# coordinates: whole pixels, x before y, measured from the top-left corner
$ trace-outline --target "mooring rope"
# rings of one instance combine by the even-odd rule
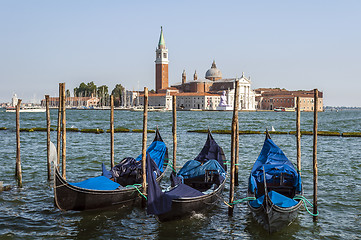
[[[143,185],[141,184],[134,184],[132,185],[128,185],[125,187],[134,187],[140,194],[142,196],[147,200],[147,197],[140,191],[138,187],[141,187]]]
[[[247,197],[242,199],[236,200],[231,203],[229,203],[226,201],[225,201],[223,197],[220,197],[217,193],[216,196],[223,201],[223,203],[229,207],[233,207],[232,206],[237,204],[240,203],[253,200],[257,200],[256,199],[255,197]]]
[[[308,204],[309,203],[312,208],[314,207],[312,203],[303,196],[297,196],[292,199],[297,200],[302,200],[304,204],[305,208],[310,215],[313,216],[318,216],[319,214],[318,209],[317,212],[316,214],[311,213],[307,207],[306,200]]]
[[[168,166],[172,169],[172,171],[176,173],[176,171],[173,167],[172,163],[168,163],[170,162],[167,163],[163,163]]]
[[[233,205],[244,202],[249,201],[256,200],[256,198],[254,197],[246,197],[238,200],[236,200],[231,203],[229,203],[229,205]]]

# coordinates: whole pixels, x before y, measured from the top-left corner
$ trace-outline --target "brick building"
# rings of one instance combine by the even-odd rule
[[[313,90],[309,90],[289,91],[285,89],[273,88],[261,88],[255,89],[256,95],[256,101],[257,109],[262,110],[266,110],[285,109],[290,111],[294,110],[296,106],[295,107],[296,98],[300,96],[300,107],[301,111],[313,111],[314,103],[314,94]],[[318,111],[323,111],[323,92],[320,91],[318,95],[319,102],[318,107],[319,107]]]

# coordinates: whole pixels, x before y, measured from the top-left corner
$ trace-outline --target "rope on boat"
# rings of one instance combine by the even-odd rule
[[[256,200],[256,198],[254,197],[245,197],[247,198],[243,198],[232,202],[233,203],[228,203],[229,205],[233,205],[244,202],[249,201]]]
[[[318,209],[316,214],[311,213],[307,207],[306,200],[308,204],[309,203],[312,208],[314,207],[312,203],[307,199],[303,196],[297,196],[292,199],[297,200],[302,200],[304,204],[305,208],[310,215],[313,216],[318,216],[319,214]]]
[[[231,203],[227,203],[229,202],[225,201],[223,197],[220,197],[217,193],[216,195],[217,197],[223,201],[223,203],[229,207],[233,207],[233,205],[247,201],[256,200],[256,198],[254,197],[248,197],[234,201]]]
[[[140,191],[138,187],[141,187],[143,185],[141,184],[134,184],[132,185],[128,185],[125,187],[134,187],[140,194],[142,196],[147,200],[147,197]]]
[[[224,163],[224,165],[231,165],[231,163]],[[239,166],[241,164],[235,164],[235,166]]]
[[[172,171],[176,173],[176,171],[173,167],[172,163],[168,163],[170,162],[167,163],[163,163],[168,166],[172,169]]]

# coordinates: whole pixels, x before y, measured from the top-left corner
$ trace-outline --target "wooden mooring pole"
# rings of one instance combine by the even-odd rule
[[[296,132],[297,144],[296,142],[297,150],[297,169],[300,175],[301,173],[301,137],[300,120],[300,99],[298,96],[296,99],[296,111],[297,109],[296,118]]]
[[[147,122],[148,102],[148,88],[146,87],[144,87],[144,103],[143,122],[143,132],[142,151],[142,179],[143,177],[142,186],[142,192],[145,197],[147,191],[146,186],[147,181],[146,178],[146,159],[147,131]],[[142,207],[145,207],[146,205],[146,199],[144,198],[142,198]]]
[[[110,147],[110,152],[111,168],[115,167],[114,166],[114,96],[112,95],[111,94],[110,99],[111,110],[110,113]]]
[[[22,171],[21,167],[20,150],[20,111],[21,99],[18,99],[18,102],[16,108],[16,148],[17,146],[16,155],[16,176],[19,188],[20,187],[22,187]]]
[[[62,83],[62,176],[65,180],[66,178],[66,104],[65,87],[65,83]]]
[[[172,101],[173,120],[172,130],[173,138],[173,168],[176,172],[176,161],[177,143],[177,125],[176,108],[176,97],[174,94]]]
[[[47,129],[47,166],[48,178],[46,179],[50,180],[51,178],[51,170],[50,153],[50,129],[51,125],[50,118],[49,99],[49,95],[45,95],[46,105],[46,111]]]
[[[62,115],[62,85],[63,87],[62,83],[59,83],[59,91],[58,108],[58,113],[57,130],[57,167],[59,170],[60,159],[61,141],[61,127],[62,119],[61,121]]]
[[[239,120],[238,116],[239,98],[239,81],[236,81],[236,86],[235,93],[237,96],[238,101],[237,108],[237,112],[235,116],[236,120],[235,119],[236,124],[235,137],[235,186],[239,186],[238,176],[239,168],[239,130]]]
[[[232,122],[231,139],[231,158],[230,179],[230,188],[229,199],[229,203],[233,203],[234,199],[235,181],[235,173],[236,167],[235,169],[236,155],[236,148],[239,148],[236,145],[237,140],[236,142],[237,133],[236,135],[237,128],[238,116],[239,96],[238,90],[239,82],[237,79],[236,84],[234,100],[234,106]],[[229,216],[233,216],[233,209],[234,209],[233,205],[230,205],[228,209],[228,214]]]
[[[313,181],[314,185],[313,202],[314,207],[313,210],[313,214],[315,214],[315,216],[313,216],[313,220],[314,222],[318,220],[318,217],[316,216],[317,212],[317,192],[318,178],[317,159],[317,141],[318,121],[318,89],[314,89],[314,117],[313,136]]]

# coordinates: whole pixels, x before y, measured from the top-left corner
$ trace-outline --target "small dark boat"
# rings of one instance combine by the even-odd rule
[[[173,171],[171,177],[172,189],[163,193],[153,174],[151,174],[152,170],[147,166],[148,193],[147,210],[148,214],[156,215],[159,221],[167,221],[177,219],[191,215],[195,212],[207,209],[214,206],[219,199],[223,191],[226,180],[226,171],[224,165],[225,156],[222,148],[218,145],[209,131],[206,143],[202,150],[194,160],[187,161],[177,175]]]
[[[260,154],[253,167],[249,178],[248,191],[248,197],[254,197],[257,199],[255,200],[248,201],[248,205],[256,221],[261,225],[270,233],[277,231],[290,224],[297,217],[297,213],[302,204],[302,201],[292,199],[298,195],[302,195],[302,189],[301,178],[298,172],[282,151],[271,139],[267,131],[266,133],[266,138]]]
[[[60,174],[57,166],[54,166],[55,175],[54,184],[54,198],[56,207],[62,210],[74,210],[78,211],[102,208],[117,205],[120,207],[130,206],[134,206],[140,202],[141,197],[137,189],[133,186],[123,186],[105,176],[103,167],[103,175],[97,177],[91,178],[79,183],[71,183],[66,181]],[[155,138],[147,150],[147,154],[153,158],[149,160],[156,166],[158,173],[156,180],[158,182],[163,178],[168,162],[168,150],[157,129]],[[142,187],[140,185],[138,188],[141,193]],[[141,159],[141,154],[137,159]]]

